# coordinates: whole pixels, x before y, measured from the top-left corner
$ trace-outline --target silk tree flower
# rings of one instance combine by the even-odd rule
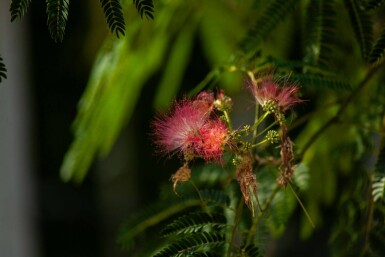
[[[199,133],[199,141],[195,143],[195,150],[198,155],[203,158],[207,161],[212,160],[216,162],[219,162],[223,154],[225,147],[225,145],[228,141],[229,137],[226,126],[220,119],[212,119],[214,120],[209,120],[200,128]]]
[[[228,138],[227,131],[224,123],[217,118],[213,118],[212,112],[214,107],[214,97],[212,93],[206,92],[201,92],[195,99],[191,100],[186,99],[175,103],[171,111],[168,115],[162,115],[155,119],[153,123],[153,133],[154,141],[157,146],[158,152],[165,154],[181,153],[187,161],[197,157],[202,157],[207,161],[212,160],[216,161],[220,160],[224,150],[224,146]]]
[[[256,82],[251,80],[249,83],[250,90],[257,101],[262,107],[266,111],[274,112],[278,111],[282,113],[291,108],[295,105],[302,102],[297,96],[299,90],[298,86],[294,84],[290,85],[285,85],[280,88],[277,82],[272,79],[270,75],[265,78],[263,78]]]

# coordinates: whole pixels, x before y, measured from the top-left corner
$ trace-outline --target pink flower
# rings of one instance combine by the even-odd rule
[[[287,110],[291,108],[295,105],[302,102],[297,96],[299,89],[295,84],[291,85],[286,85],[279,89],[278,83],[269,76],[262,79],[256,83],[252,80],[249,84],[250,89],[257,101],[264,109],[270,110],[272,104],[279,108],[279,111],[283,113]]]
[[[224,151],[224,146],[229,137],[224,123],[218,119],[211,117],[214,103],[214,97],[212,93],[202,92],[193,100],[183,100],[175,103],[171,111],[168,115],[162,115],[154,120],[153,124],[153,132],[154,140],[159,152],[165,154],[172,154],[177,152],[181,152],[187,160],[191,159],[196,156],[201,157],[208,161],[209,160],[219,161]]]
[[[207,161],[212,160],[218,163],[223,154],[225,146],[229,138],[227,131],[226,126],[222,121],[217,119],[207,121],[200,129],[199,132],[199,141],[195,142],[195,147],[196,153]]]

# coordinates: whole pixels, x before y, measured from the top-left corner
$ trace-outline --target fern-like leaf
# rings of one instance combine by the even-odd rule
[[[296,186],[302,191],[303,191],[307,190],[309,186],[310,174],[308,166],[304,163],[299,163],[295,168],[294,174],[293,178]]]
[[[22,19],[26,13],[31,1],[32,0],[12,0],[11,3],[10,7],[11,17],[11,22],[13,22],[16,18]]]
[[[46,5],[47,3],[46,13],[47,11],[47,23],[52,39],[56,42],[61,42],[63,39],[65,31],[67,19],[68,19],[69,1],[70,0],[47,0]]]
[[[192,253],[207,250],[207,248],[212,249],[225,244],[225,238],[223,234],[202,232],[203,233],[195,233],[172,242],[158,253],[153,256],[156,257],[173,257],[190,256]]]
[[[135,238],[151,227],[157,225],[162,222],[174,215],[188,208],[199,206],[201,203],[199,200],[191,199],[186,200],[182,202],[179,202],[179,199],[169,199],[164,201],[160,201],[152,205],[151,205],[139,212],[134,216],[129,219],[122,227],[118,237],[118,242],[123,248],[128,249],[136,242],[134,242]]]
[[[258,19],[253,27],[248,32],[246,38],[239,44],[245,53],[253,53],[256,49],[259,44],[266,39],[266,38],[275,27],[287,17],[294,8],[299,1],[297,0],[273,0],[269,5],[262,15]]]
[[[376,41],[368,59],[368,62],[371,64],[378,65],[383,62],[385,51],[385,25],[379,37]]]
[[[6,79],[7,77],[7,68],[6,68],[2,57],[0,55],[0,81],[1,83],[2,79]]]
[[[204,229],[209,227],[217,231],[225,227],[226,219],[223,214],[219,213],[215,213],[209,214],[205,212],[193,212],[180,217],[174,221],[170,224],[169,224],[162,230],[161,235],[165,236],[169,236],[173,234],[177,234],[194,233],[201,231]]]
[[[345,0],[345,4],[349,13],[351,22],[355,33],[356,38],[360,45],[362,58],[367,59],[368,55],[369,56],[371,48],[373,43],[372,26],[372,21],[370,15],[365,11],[360,8],[358,0]]]
[[[6,79],[7,77],[7,68],[6,68],[2,57],[0,55],[0,83],[2,79]]]
[[[243,249],[242,250],[242,256],[247,257],[258,257],[260,253],[259,248],[254,245],[251,245],[253,244],[247,246]]]
[[[308,10],[307,34],[306,38],[305,47],[306,51],[305,62],[307,63],[314,64],[319,63],[327,66],[333,49],[332,44],[334,40],[335,20],[334,1],[330,0],[312,0],[309,5]]]
[[[376,163],[376,167],[375,168],[376,174],[373,179],[372,187],[372,191],[373,201],[377,201],[381,199],[385,199],[385,151],[385,147],[383,147],[379,153],[378,155],[378,159]]]
[[[361,7],[365,9],[366,10],[372,10],[382,6],[385,2],[385,0],[362,0],[361,3]]]
[[[229,206],[230,202],[230,199],[228,195],[223,191],[212,189],[202,189],[201,192],[202,198],[209,203],[222,206]]]
[[[6,79],[7,78],[6,73],[7,69],[6,71],[6,67],[1,56],[0,57],[0,81],[1,83],[2,79]]]
[[[296,73],[292,73],[288,78],[290,81],[299,83],[301,86],[306,87],[312,87],[320,89],[322,88],[327,89],[344,90],[348,90],[348,91],[352,90],[352,86],[347,82],[338,79],[333,77],[316,75],[317,74],[310,74],[308,73],[304,74]]]
[[[118,38],[119,38],[120,34],[124,36],[125,34],[125,22],[121,4],[119,0],[100,0],[104,13],[106,19],[109,27],[112,33],[115,33]]]
[[[379,199],[384,199],[385,189],[385,176],[379,176],[375,178],[372,185],[372,192],[373,200],[376,201],[381,200]]]
[[[154,7],[153,0],[133,0],[133,2],[138,12],[141,15],[142,19],[144,14],[147,18],[148,19],[153,19],[154,17],[153,12],[154,14]]]
[[[199,252],[197,253],[193,253],[190,255],[188,256],[193,257],[221,257],[221,255],[219,255],[213,252]]]

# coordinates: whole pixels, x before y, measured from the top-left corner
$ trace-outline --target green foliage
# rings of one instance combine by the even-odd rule
[[[334,1],[326,0],[312,0],[309,4],[307,14],[307,33],[305,41],[305,48],[306,54],[304,59],[306,63],[328,65],[332,54],[333,45],[335,34],[335,22],[336,14],[334,5],[335,5]]]
[[[65,31],[66,25],[66,24],[68,17],[69,1],[67,0],[47,0],[47,10],[46,8],[47,16],[47,23],[50,34],[52,38],[55,42],[61,42],[63,39]]]
[[[375,201],[375,202],[381,199],[384,199],[385,191],[385,176],[377,176],[374,180],[372,185],[372,189],[373,201]]]
[[[291,12],[299,1],[297,0],[272,0],[266,8],[262,15],[258,18],[254,26],[248,31],[247,35],[240,44],[242,49],[245,53],[256,52],[258,47],[260,43],[264,41],[277,25],[285,19]]]
[[[69,4],[69,0],[46,0],[47,25],[52,38],[56,42],[62,42],[65,33],[66,25],[68,18]],[[122,6],[120,0],[100,0],[101,5],[108,25],[112,33],[115,33],[118,39],[120,35],[125,35],[125,23]],[[31,1],[32,0],[11,0],[10,8],[11,18],[11,22],[18,18],[18,19],[22,19],[26,13]],[[144,14],[149,19],[154,19],[154,7],[153,0],[132,0],[135,6],[142,18]]]
[[[277,237],[300,229],[302,237],[311,237],[313,230],[305,219],[293,231],[288,225],[299,200],[294,195],[294,190],[299,191],[304,204],[317,226],[327,231],[331,256],[352,256],[356,254],[380,256],[384,244],[383,229],[385,179],[381,151],[376,170],[363,167],[368,161],[366,155],[370,150],[369,138],[374,134],[383,140],[383,94],[374,88],[383,86],[382,66],[385,50],[385,28],[379,34],[376,43],[372,45],[374,26],[383,26],[382,16],[374,11],[385,2],[381,0],[356,0],[334,1],[321,0],[225,1],[160,1],[156,19],[145,25],[140,18],[154,19],[154,3],[150,0],[132,0],[139,15],[134,16],[126,28],[123,10],[129,10],[128,3],[117,0],[100,0],[110,30],[118,37],[126,35],[119,40],[109,35],[97,57],[86,89],[79,103],[77,117],[73,124],[74,140],[65,157],[61,169],[61,176],[64,181],[82,182],[95,158],[107,155],[123,127],[129,122],[141,94],[144,86],[150,82],[155,93],[155,109],[167,107],[178,94],[191,63],[191,55],[198,51],[213,68],[199,84],[191,89],[189,85],[185,87],[195,94],[206,88],[215,89],[224,87],[236,95],[245,86],[241,79],[228,79],[232,76],[271,75],[280,82],[296,83],[300,86],[303,99],[310,103],[300,111],[301,123],[293,129],[294,153],[293,162],[297,163],[291,183],[287,188],[278,188],[276,184],[281,153],[274,146],[258,149],[252,164],[258,182],[257,195],[261,206],[254,205],[250,210],[245,207],[236,180],[236,167],[228,164],[234,156],[225,156],[222,165],[205,164],[202,168],[192,167],[192,180],[196,185],[180,183],[176,189],[181,198],[174,196],[170,186],[160,201],[129,219],[122,228],[118,241],[121,246],[132,250],[144,237],[154,241],[145,241],[145,256],[173,256],[261,256],[272,235]],[[69,0],[47,0],[47,8],[49,31],[56,42],[63,39],[68,13]],[[15,1],[11,3],[11,19],[22,18],[30,1]],[[0,57],[0,80],[6,77],[5,65]],[[235,151],[242,145],[225,145]],[[241,42],[240,37],[246,30],[248,35]],[[157,234],[163,226],[163,237]],[[363,65],[362,58],[372,66]],[[239,113],[233,118],[243,120]],[[358,45],[352,43],[356,38]]]
[[[375,202],[379,200],[384,200],[385,194],[385,147],[383,147],[381,151],[379,153],[378,158],[375,169],[375,174],[373,178],[372,185],[372,191],[373,201]]]
[[[2,79],[6,79],[7,77],[6,73],[7,71],[6,67],[3,61],[3,59],[0,55],[0,81],[1,83]]]
[[[382,63],[384,58],[383,59],[385,52],[385,25],[380,35],[376,41],[372,50],[369,56],[368,61],[371,64],[378,65]]]
[[[360,7],[364,8],[366,10],[372,10],[382,6],[385,2],[385,0],[362,0],[360,1],[361,6]]]
[[[247,257],[256,257],[260,256],[259,248],[254,245],[251,244],[247,246],[243,249],[242,250],[242,255],[240,256]]]
[[[194,212],[180,217],[176,220],[169,224],[162,230],[161,235],[166,236],[177,235],[191,233],[195,233],[203,231],[207,229],[216,231],[220,230],[226,226],[226,219],[224,215],[220,213],[214,213],[210,214],[205,212]]]
[[[373,41],[372,28],[373,25],[371,20],[371,16],[366,11],[361,9],[360,4],[358,0],[345,0],[345,4],[349,13],[351,22],[355,33],[356,38],[360,45],[362,57],[365,59],[367,59],[370,53],[372,46]]]
[[[212,189],[202,189],[201,192],[202,198],[209,203],[210,203],[225,207],[230,205],[230,201],[229,197],[224,191]]]
[[[11,14],[11,22],[13,22],[16,18],[22,19],[26,13],[31,1],[32,0],[11,0],[10,10]]]
[[[153,19],[154,17],[153,13],[154,11],[154,7],[153,0],[133,0],[133,2],[138,12],[141,15],[142,19],[144,14],[147,18],[148,19]]]
[[[275,75],[277,79],[283,82],[288,81],[286,82],[297,83],[304,87],[311,87],[317,89],[347,90],[350,91],[352,90],[352,86],[347,82],[342,79],[336,74],[330,70],[327,66],[321,65],[314,65],[299,61],[287,61],[272,57],[273,56],[268,56],[259,66],[268,71],[270,69],[275,69]]]
[[[154,257],[173,257],[190,256],[190,254],[202,251],[203,253],[208,248],[215,248],[225,244],[225,238],[222,234],[215,232],[207,233],[209,232],[201,232],[199,233],[193,233],[181,238],[176,240],[169,244],[166,248],[162,249],[159,253],[155,254]]]
[[[124,18],[121,4],[119,0],[100,0],[104,13],[106,19],[109,27],[112,33],[115,33],[118,38],[120,34],[124,36],[125,34],[125,22]]]
[[[348,90],[348,91],[352,90],[352,86],[347,82],[340,79],[336,77],[330,76],[324,76],[313,74],[303,74],[291,73],[289,79],[290,80],[294,82],[297,82],[304,87],[313,87],[316,89],[323,89],[344,90]]]

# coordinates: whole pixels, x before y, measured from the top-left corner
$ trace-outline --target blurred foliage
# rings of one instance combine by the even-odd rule
[[[118,39],[109,34],[98,54],[87,87],[78,105],[78,114],[73,124],[74,140],[64,159],[60,173],[64,181],[82,182],[95,158],[107,155],[122,129],[130,119],[145,85],[157,81],[151,88],[155,93],[154,110],[166,109],[179,93],[196,45],[200,46],[206,61],[213,67],[189,95],[193,95],[204,89],[224,88],[232,96],[244,89],[244,77],[249,72],[256,74],[274,71],[274,77],[300,84],[302,97],[306,100],[293,116],[290,132],[294,142],[297,165],[293,182],[283,189],[276,186],[277,170],[267,166],[255,168],[258,181],[264,181],[259,186],[257,200],[261,211],[244,209],[242,197],[233,180],[235,168],[230,165],[194,165],[192,183],[179,186],[177,198],[168,186],[160,193],[160,201],[127,221],[119,235],[119,243],[134,256],[218,256],[259,256],[269,252],[268,244],[286,236],[289,232],[288,224],[301,212],[297,236],[306,241],[314,237],[317,231],[327,231],[328,256],[383,256],[385,241],[385,208],[384,203],[385,181],[385,92],[383,63],[385,50],[384,0],[237,0],[160,0],[155,2],[134,0],[134,5],[125,1],[101,0],[110,31],[125,36]],[[54,16],[48,16],[50,32],[58,42],[63,38],[69,2],[48,0],[47,4],[56,4],[58,8],[46,8],[49,13],[59,10]],[[30,0],[14,0],[11,4],[12,20],[24,16]],[[159,226],[178,234],[159,239]],[[0,79],[5,77],[5,66],[0,58]],[[311,226],[309,215],[316,225],[316,230]],[[152,21],[143,21],[135,12]],[[145,236],[147,240],[145,245],[138,240]],[[305,207],[307,211],[298,212],[299,207]],[[277,149],[266,149],[273,154]]]
[[[152,22],[144,22],[132,15],[124,38],[119,39],[109,36],[99,52],[86,90],[79,103],[79,112],[73,126],[75,139],[64,159],[61,171],[63,180],[82,182],[94,158],[108,154],[120,131],[129,120],[144,86],[155,76],[160,78],[152,88],[156,92],[153,105],[156,110],[167,108],[179,91],[195,46],[199,44],[207,61],[212,65],[212,69],[189,94],[193,95],[203,89],[220,87],[235,95],[243,86],[242,78],[248,70],[258,74],[274,70],[276,77],[302,85],[302,98],[307,99],[297,114],[298,119],[291,124],[298,164],[291,189],[281,190],[275,186],[275,172],[267,167],[257,170],[257,181],[264,181],[258,188],[258,201],[267,205],[253,217],[244,213],[237,218],[241,196],[232,184],[226,187],[234,168],[205,165],[193,171],[193,180],[199,188],[217,188],[221,195],[230,199],[229,204],[217,203],[208,206],[202,191],[194,196],[194,187],[182,186],[182,200],[162,190],[162,201],[158,202],[150,214],[136,216],[124,226],[119,238],[120,244],[137,256],[169,256],[186,249],[196,249],[193,256],[209,256],[226,253],[236,256],[261,256],[268,250],[265,244],[275,238],[285,236],[288,224],[298,208],[296,203],[302,204],[295,192],[299,193],[308,212],[303,212],[299,228],[301,238],[306,241],[314,235],[314,229],[309,221],[308,214],[317,226],[316,230],[327,227],[329,232],[328,243],[330,256],[380,256],[384,235],[384,169],[382,163],[384,152],[384,81],[382,62],[385,49],[383,42],[385,23],[379,14],[384,11],[383,1],[336,0],[270,1],[191,1],[162,1],[154,5],[157,15]],[[156,234],[145,232],[168,223],[165,229],[177,228],[177,237],[158,239]],[[141,255],[138,241],[145,233],[154,247],[144,249]],[[226,217],[226,222],[217,222],[213,217]],[[332,210],[333,218],[323,215],[328,210]],[[123,4],[130,15],[134,10]],[[238,236],[246,241],[237,242]]]

